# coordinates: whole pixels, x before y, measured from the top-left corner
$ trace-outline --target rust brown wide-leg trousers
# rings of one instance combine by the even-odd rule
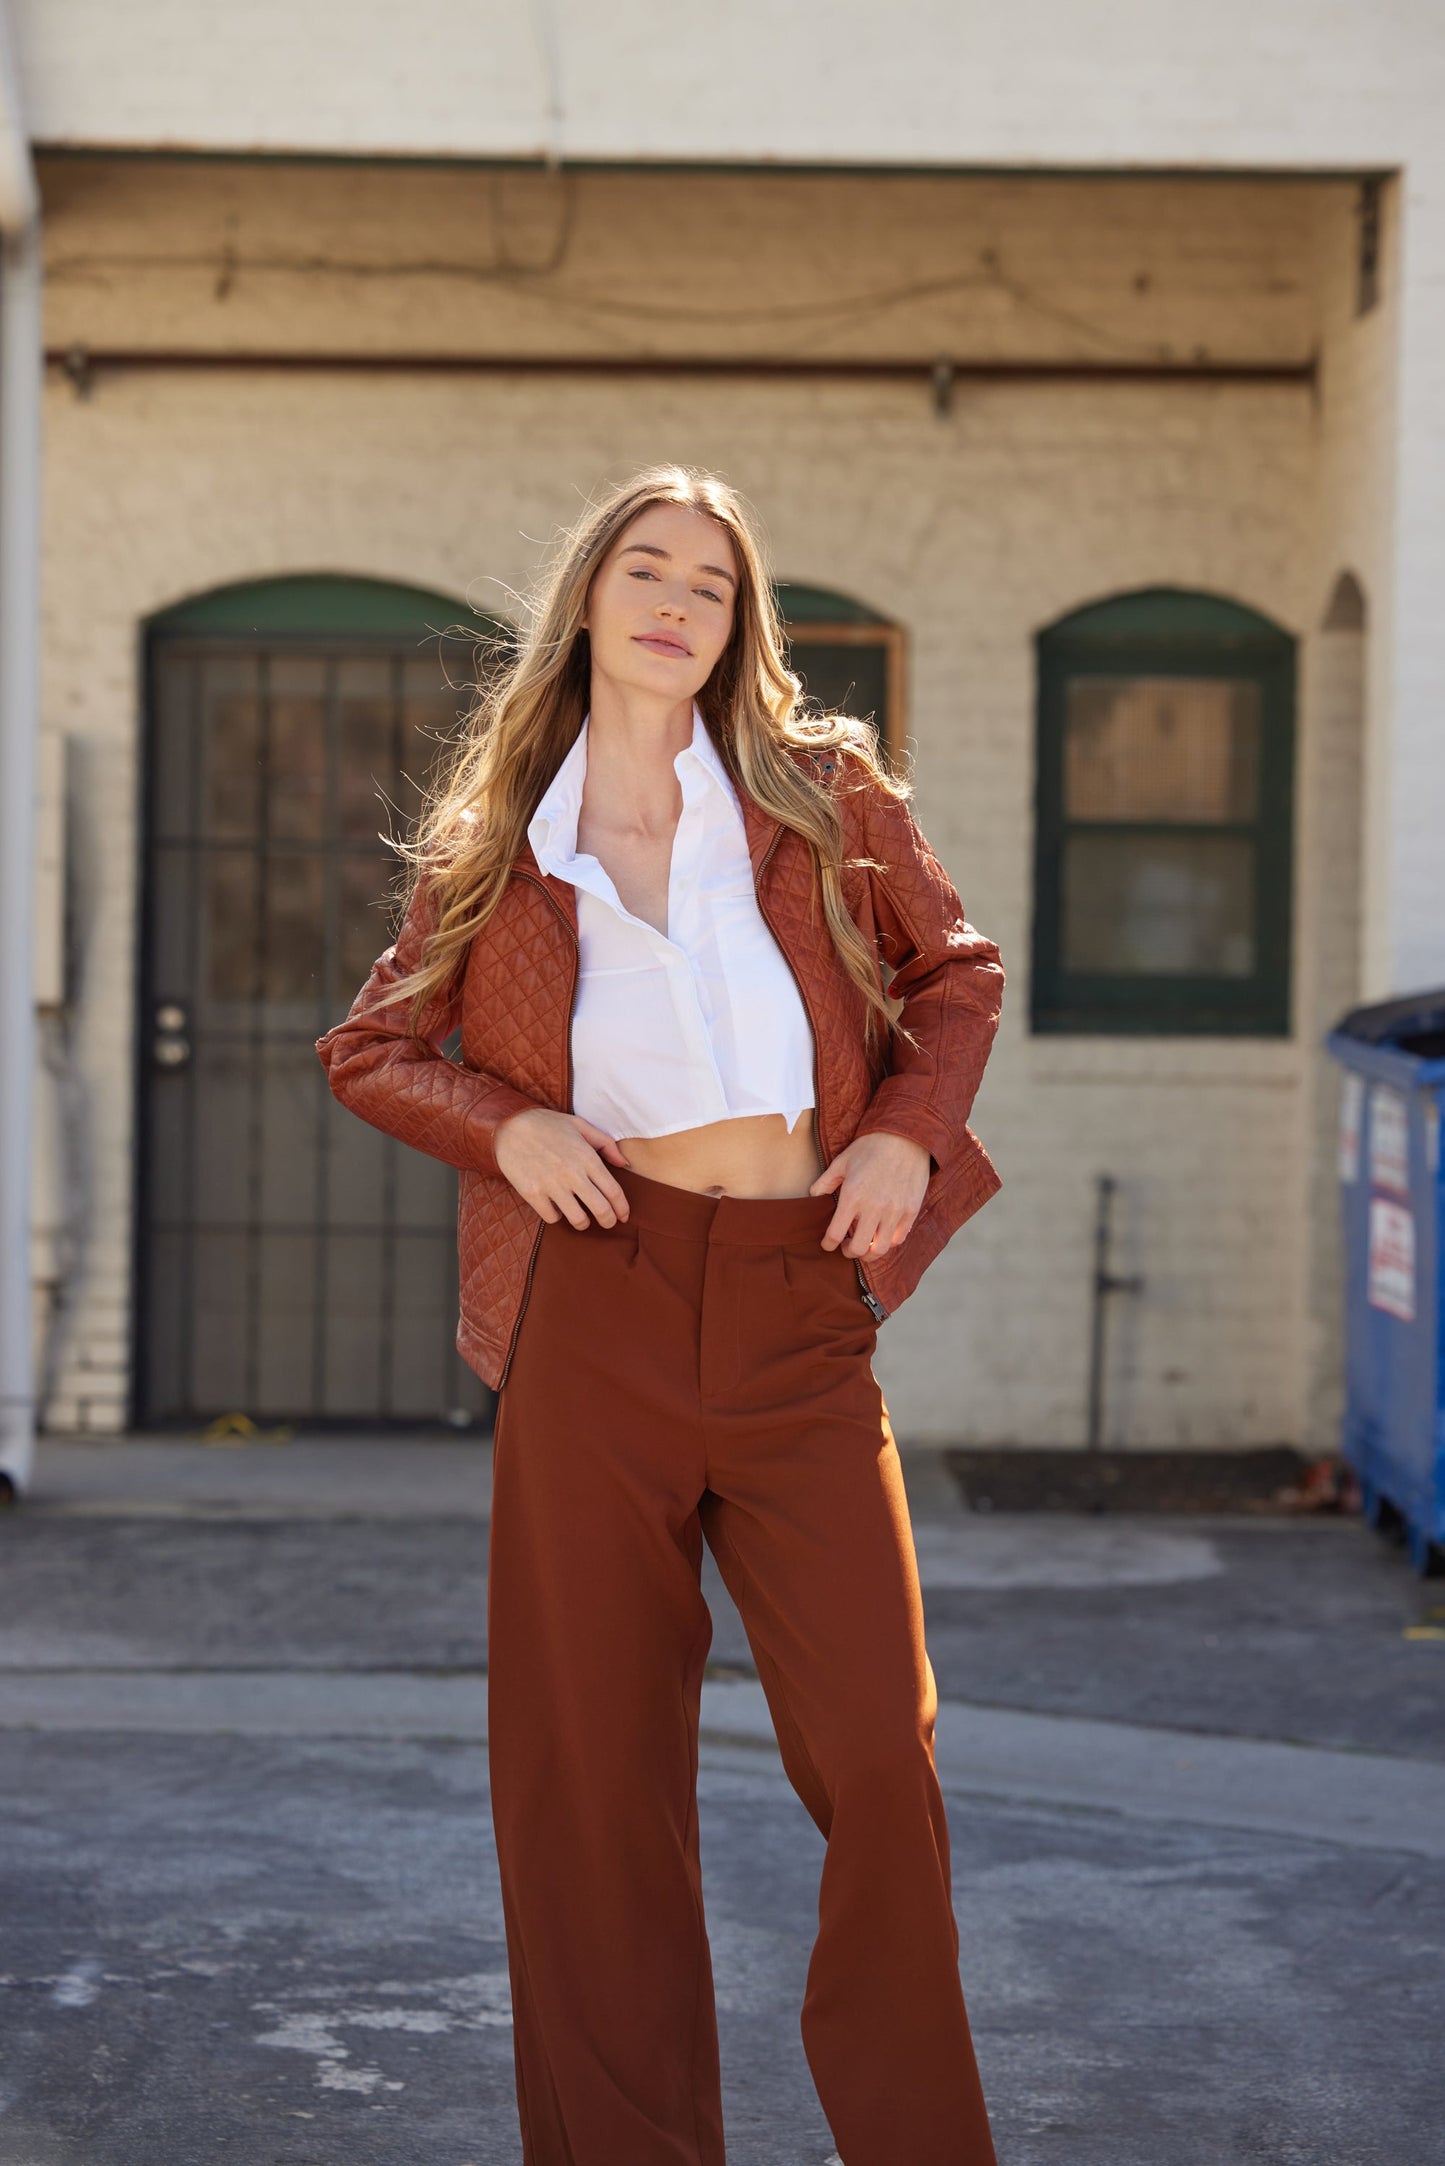
[[[699,1585],[704,1537],[743,1618],[791,1782],[827,1841],[801,2024],[807,2061],[844,2166],[995,2166],[961,1985],[946,1818],[932,1751],[937,1700],[898,1455],[871,1362],[877,1331],[850,1258],[819,1246],[837,1199],[713,1197],[614,1168],[631,1216],[613,1227],[544,1224],[529,1299],[497,1412],[488,1600],[490,1773],[513,2002],[517,2090],[526,2166],[724,2166],[718,2042],[699,1858],[696,1784],[700,1690],[712,1625]]]

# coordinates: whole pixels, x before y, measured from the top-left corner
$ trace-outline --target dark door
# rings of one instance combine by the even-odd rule
[[[141,1425],[190,1424],[233,1412],[271,1421],[464,1425],[490,1408],[491,1395],[457,1353],[456,1172],[372,1130],[333,1100],[313,1043],[346,1009],[393,932],[400,863],[380,834],[408,834],[426,777],[464,707],[476,660],[471,642],[434,636],[466,613],[444,598],[354,581],[273,581],[202,599],[152,627],[140,1060],[139,1285],[135,1418]]]

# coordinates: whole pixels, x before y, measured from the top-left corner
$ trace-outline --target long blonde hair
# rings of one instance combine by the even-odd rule
[[[517,643],[479,682],[474,706],[427,788],[412,841],[393,844],[409,862],[402,914],[423,882],[434,880],[432,919],[419,966],[382,996],[379,1006],[411,997],[408,1027],[415,1034],[430,999],[447,984],[499,903],[537,804],[578,734],[590,702],[590,640],[581,622],[592,580],[625,528],[652,504],[680,505],[703,512],[725,528],[733,542],[740,576],[730,641],[696,699],[733,781],[782,824],[804,837],[813,852],[826,921],[844,969],[865,996],[865,1044],[872,1055],[883,1029],[897,1027],[880,985],[879,960],[849,914],[843,894],[843,823],[824,786],[810,778],[791,748],[846,748],[895,797],[911,796],[911,785],[884,766],[868,725],[844,714],[806,711],[799,681],[786,666],[783,630],[762,540],[745,501],[720,476],[676,464],[647,468],[588,506],[558,544],[542,573]]]

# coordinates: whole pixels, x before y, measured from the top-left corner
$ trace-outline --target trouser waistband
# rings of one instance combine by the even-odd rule
[[[837,1206],[836,1190],[819,1196],[766,1197],[719,1196],[660,1182],[623,1166],[608,1166],[629,1201],[630,1223],[663,1233],[704,1242],[771,1245],[819,1240]]]

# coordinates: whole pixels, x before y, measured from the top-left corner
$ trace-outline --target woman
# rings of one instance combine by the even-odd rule
[[[518,2101],[526,2166],[723,2166],[718,2046],[699,1864],[696,1784],[699,1696],[712,1625],[699,1586],[705,1539],[745,1623],[790,1779],[827,1841],[801,2033],[823,2107],[845,2166],[991,2166],[994,2156],[960,1984],[946,1818],[932,1751],[936,1699],[899,1458],[871,1361],[878,1329],[952,1233],[999,1185],[967,1118],[996,1028],[1003,975],[857,721],[800,714],[760,542],[738,496],[718,478],[667,466],[645,472],[584,515],[560,551],[517,656],[486,692],[406,851],[415,870],[401,928],[343,1022],[317,1042],[335,1095],[364,1118],[460,1169],[461,1351],[498,1393],[488,1595],[490,1772],[513,2001]],[[461,1063],[439,1050],[459,1022]]]

